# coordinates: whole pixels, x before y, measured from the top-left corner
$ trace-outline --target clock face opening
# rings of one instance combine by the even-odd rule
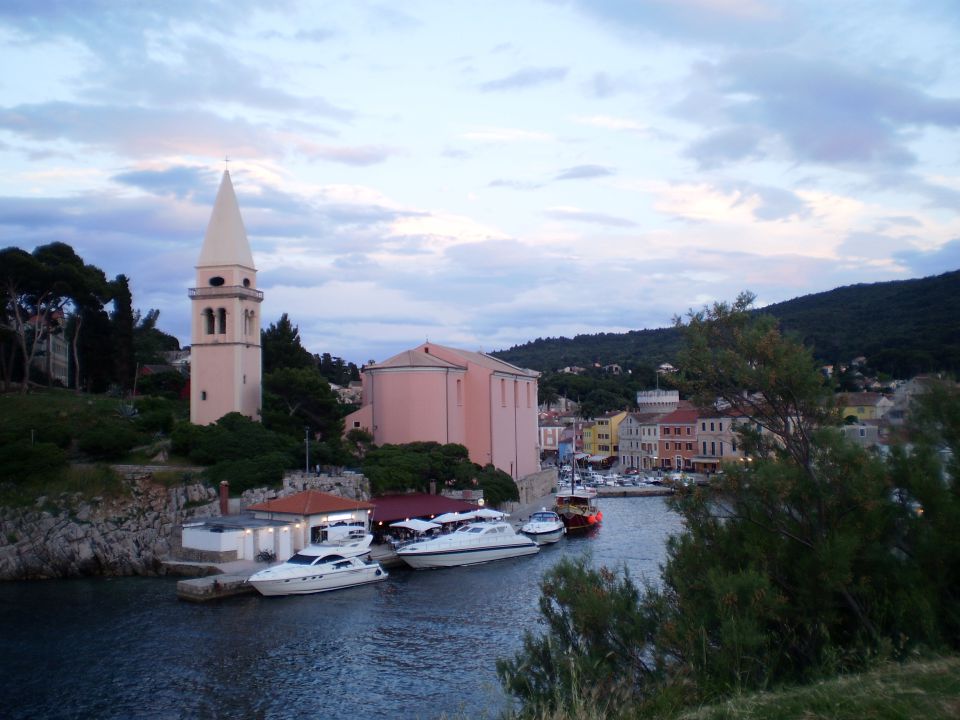
[[[223,286],[225,282],[224,278],[220,276],[217,276],[210,278],[209,283],[211,286],[218,287]]]

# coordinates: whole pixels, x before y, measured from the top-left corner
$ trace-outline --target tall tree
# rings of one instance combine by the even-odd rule
[[[111,315],[113,342],[115,377],[117,382],[124,391],[128,390],[132,387],[137,370],[134,353],[134,316],[132,304],[132,296],[129,286],[129,279],[122,274],[116,277],[110,285],[113,305],[113,311]]]
[[[323,453],[313,455],[321,460],[332,461],[343,452],[341,437],[343,429],[343,422],[337,398],[326,381],[315,367],[299,368],[282,367],[264,375],[262,419],[266,428],[302,439],[305,428],[309,428],[309,435],[325,446]]]
[[[261,334],[263,371],[264,375],[280,368],[307,368],[314,367],[314,358],[301,344],[298,327],[292,324],[287,313],[283,313],[277,323],[269,325]]]
[[[70,300],[71,282],[76,280],[76,262],[78,258],[70,247],[61,242],[39,247],[31,254],[17,248],[8,248],[0,253],[0,265],[9,315],[13,319],[14,329],[19,342],[23,363],[22,394],[28,390],[31,366],[39,348],[59,327],[55,320]]]

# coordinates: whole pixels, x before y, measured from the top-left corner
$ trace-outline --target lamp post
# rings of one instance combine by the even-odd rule
[[[308,475],[310,474],[309,447],[309,426],[305,426],[305,474]]]

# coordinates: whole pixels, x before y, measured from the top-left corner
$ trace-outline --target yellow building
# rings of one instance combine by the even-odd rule
[[[594,433],[596,439],[594,448],[590,455],[610,456],[617,457],[619,449],[619,427],[621,423],[627,416],[627,411],[611,411],[596,419]]]
[[[855,417],[857,421],[874,420],[880,420],[893,405],[892,401],[880,393],[872,392],[859,392],[857,393],[842,393],[837,395],[837,404],[842,418]]]
[[[582,436],[583,443],[582,448],[582,452],[592,456],[597,454],[597,445],[596,422],[592,421],[586,421],[581,424]]]

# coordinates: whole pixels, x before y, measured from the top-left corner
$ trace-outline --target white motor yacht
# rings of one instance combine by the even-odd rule
[[[362,585],[385,580],[389,575],[378,563],[365,561],[356,556],[346,557],[335,552],[316,554],[306,551],[323,546],[309,546],[281,564],[259,571],[250,577],[248,582],[264,596],[274,596],[315,593]]]
[[[457,531],[428,540],[416,542],[398,549],[397,555],[413,568],[448,567],[477,564],[539,552],[539,545],[525,535],[518,535],[507,522],[475,522],[460,527]]]
[[[521,531],[539,545],[554,543],[560,540],[566,532],[564,522],[557,513],[544,508],[540,511],[533,513],[528,521],[521,527]]]

